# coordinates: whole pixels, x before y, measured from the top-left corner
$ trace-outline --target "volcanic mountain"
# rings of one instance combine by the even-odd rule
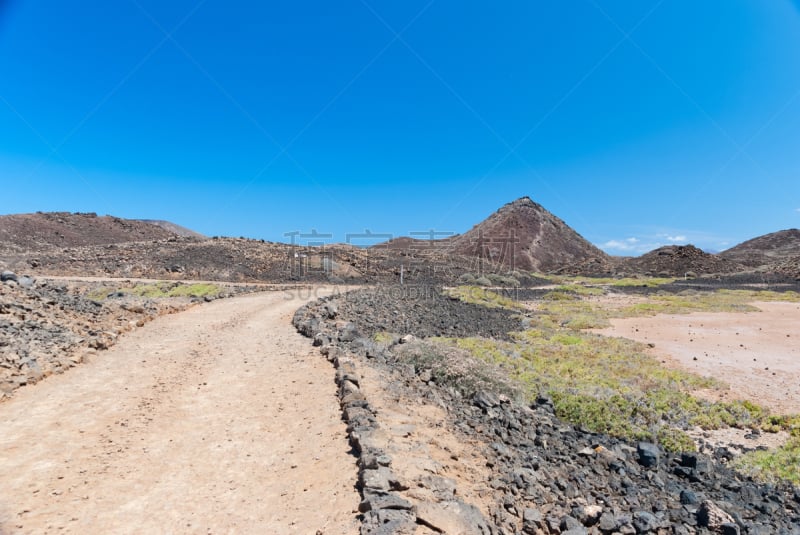
[[[176,225],[172,229],[161,223],[123,219],[111,216],[98,216],[94,213],[79,213],[57,212],[45,213],[40,212],[32,214],[23,214],[0,216],[0,249],[31,252],[57,248],[65,248],[114,244],[167,239],[182,235],[175,229],[183,229]]]
[[[608,262],[607,255],[586,240],[560,219],[528,197],[523,197],[506,205],[464,234],[451,238],[453,252],[457,254],[487,258],[515,269],[549,272],[594,262],[604,264]]]
[[[453,255],[478,258],[495,265],[502,265],[509,269],[549,272],[576,269],[582,272],[601,272],[607,269],[610,261],[606,254],[586,240],[564,222],[528,197],[523,197],[505,205],[466,233],[435,241],[400,238],[375,246],[382,249],[439,248]]]
[[[779,264],[800,256],[800,229],[787,229],[757,237],[742,243],[720,253],[722,257],[750,267],[758,267],[771,264]]]

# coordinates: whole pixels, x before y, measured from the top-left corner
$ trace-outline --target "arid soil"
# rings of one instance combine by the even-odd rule
[[[355,461],[350,452],[336,397],[332,369],[289,324],[294,311],[314,293],[269,292],[215,301],[176,315],[163,316],[121,338],[118,344],[67,373],[18,389],[13,398],[0,404],[0,532],[36,533],[352,533],[358,532],[354,511],[358,504]]]
[[[611,328],[597,331],[610,336],[620,336],[655,345],[652,351],[668,365],[680,367],[710,377],[718,379],[730,385],[729,398],[746,399],[760,403],[780,413],[800,413],[800,304],[784,302],[755,303],[761,311],[746,313],[698,313],[686,315],[664,315],[642,318],[613,319]]]

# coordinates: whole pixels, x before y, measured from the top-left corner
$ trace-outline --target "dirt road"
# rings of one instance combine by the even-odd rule
[[[307,289],[304,296],[275,291],[213,302],[176,315],[162,317],[124,337],[116,346],[70,372],[17,391],[14,398],[0,405],[0,533],[357,533],[354,511],[358,503],[354,458],[350,454],[335,395],[332,367],[290,326],[291,315],[310,296]]]

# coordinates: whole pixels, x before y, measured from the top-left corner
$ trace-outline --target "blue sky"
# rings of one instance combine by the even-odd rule
[[[389,1],[365,0],[275,2],[118,0],[117,1],[0,1],[0,213],[43,211],[89,211],[132,218],[168,219],[209,235],[244,236],[279,241],[290,231],[331,233],[333,242],[363,230],[398,235],[429,229],[462,233],[504,204],[526,194],[566,221],[589,240],[614,254],[637,254],[666,243],[691,243],[717,251],[758,235],[800,225],[800,11],[795,1],[588,0],[480,2],[460,0]]]

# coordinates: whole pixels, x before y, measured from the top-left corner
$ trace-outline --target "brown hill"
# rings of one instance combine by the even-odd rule
[[[64,248],[158,240],[175,237],[176,233],[151,223],[108,216],[98,216],[93,213],[75,213],[61,212],[24,214],[0,216],[0,252],[22,252],[41,251],[53,248]]]
[[[452,255],[475,259],[475,270],[488,271],[500,269],[551,272],[572,272],[584,274],[596,274],[610,271],[610,258],[554,215],[528,197],[523,197],[505,205],[466,233],[438,240],[423,240],[405,237],[397,238],[372,247],[400,252],[420,252],[437,250],[440,254]]]
[[[772,264],[780,264],[800,255],[800,229],[787,229],[757,237],[742,243],[720,253],[720,257],[751,267],[759,267]]]
[[[624,272],[658,276],[682,277],[689,273],[693,273],[697,275],[738,272],[744,270],[743,266],[735,262],[716,255],[707,253],[692,245],[680,246],[671,246],[661,247],[639,257],[622,260],[617,268],[619,272]]]
[[[511,269],[548,272],[569,269],[574,266],[592,266],[592,271],[608,264],[609,258],[605,253],[590,243],[560,219],[526,196],[506,205],[467,232],[449,239],[453,252],[457,254],[488,259],[503,264]]]

